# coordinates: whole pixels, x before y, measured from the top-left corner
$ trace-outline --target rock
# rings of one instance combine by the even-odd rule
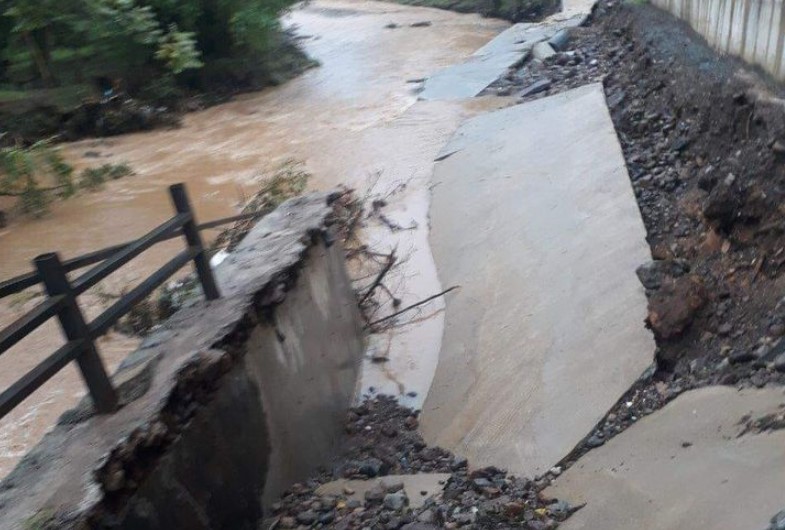
[[[464,457],[455,456],[451,464],[451,469],[454,471],[468,467],[468,460]]]
[[[684,150],[688,147],[690,143],[690,139],[686,137],[678,137],[672,142],[670,146],[670,150],[676,152],[680,152]]]
[[[416,22],[411,24],[410,27],[416,28],[419,27],[428,27],[432,25],[433,24],[429,21],[419,21],[421,22]]]
[[[317,515],[314,511],[310,510],[306,510],[297,514],[296,517],[297,522],[303,525],[310,525],[317,521]]]
[[[372,503],[378,503],[382,502],[387,494],[387,491],[382,483],[379,483],[367,491],[365,493],[364,497],[367,502]]]
[[[731,227],[736,219],[738,211],[743,202],[739,193],[730,185],[725,182],[716,185],[707,198],[703,207],[703,215],[707,220],[717,222],[719,226],[726,229]]]
[[[690,270],[688,265],[685,261],[676,259],[672,260],[655,260],[642,265],[636,269],[636,273],[643,286],[647,289],[655,290],[659,288],[665,279],[680,277]]]
[[[682,276],[664,283],[649,299],[649,313],[646,320],[648,325],[659,339],[670,339],[681,335],[692,322],[698,310],[706,303],[706,292],[700,279],[694,276]]]
[[[416,416],[411,415],[407,417],[404,423],[405,427],[409,430],[415,430],[419,427],[419,422]]]
[[[559,51],[563,51],[566,47],[568,43],[570,38],[570,32],[566,29],[562,29],[557,32],[548,40],[548,44],[555,50]]]
[[[779,141],[781,140],[776,140],[771,146],[772,151],[776,154],[779,155],[785,155],[785,142]]]
[[[510,96],[512,92],[512,86],[505,86],[498,88],[496,91],[496,95],[501,97]]]
[[[699,174],[697,183],[699,188],[705,191],[711,191],[717,183],[717,176],[713,166],[709,165],[701,171]]]
[[[457,514],[453,516],[455,522],[462,526],[469,525],[475,522],[476,518],[476,514],[472,513],[460,513],[462,514]]]
[[[548,42],[539,42],[534,45],[531,52],[533,57],[538,60],[543,61],[555,55],[556,53],[552,46]]]
[[[542,92],[549,89],[552,83],[549,79],[541,79],[529,85],[523,89],[518,93],[518,97],[522,98]]]
[[[430,509],[426,509],[417,516],[417,521],[424,523],[432,523],[435,521],[435,517],[434,512]]]
[[[295,518],[289,516],[285,516],[280,518],[279,522],[279,526],[282,528],[294,528],[297,526],[297,522]]]
[[[403,491],[398,491],[400,492],[386,494],[383,499],[383,503],[384,507],[390,510],[396,511],[400,511],[404,509],[409,503],[409,499]]]
[[[785,372],[785,353],[782,353],[777,356],[773,362],[773,368],[777,371],[781,372]]]
[[[785,530],[785,510],[782,510],[770,519],[771,523],[768,530]]]
[[[717,328],[717,334],[720,336],[724,337],[730,335],[733,330],[733,328],[732,324],[726,322],[721,325]]]
[[[550,512],[558,517],[566,517],[570,514],[572,510],[572,506],[568,502],[560,500],[560,501],[555,502],[549,506]]]
[[[383,27],[386,29],[395,29],[401,26],[395,23],[389,23]]]
[[[359,473],[371,478],[378,476],[383,473],[386,467],[384,463],[380,460],[372,457],[360,462],[359,469]]]
[[[474,488],[481,491],[482,489],[493,487],[493,483],[488,480],[489,479],[483,478],[477,478],[472,481]]]
[[[8,224],[7,218],[7,214],[4,211],[0,210],[0,229],[6,228]]]
[[[751,351],[745,350],[741,350],[729,353],[728,360],[730,364],[739,364],[743,363],[750,362],[756,359],[755,355]]]
[[[319,516],[318,521],[321,524],[329,524],[333,522],[335,518],[335,512],[333,511],[329,511]]]
[[[413,522],[407,524],[402,527],[402,530],[441,530],[433,524],[421,522]]]
[[[586,445],[591,448],[595,448],[600,446],[604,444],[605,440],[601,438],[596,435],[595,435],[591,437],[586,441]]]
[[[398,431],[392,427],[390,426],[384,426],[382,429],[382,433],[386,436],[392,438],[397,436],[398,435]]]

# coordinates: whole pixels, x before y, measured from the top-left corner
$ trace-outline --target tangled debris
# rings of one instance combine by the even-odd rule
[[[375,223],[391,233],[418,229],[414,222],[408,226],[402,226],[387,216],[385,209],[394,196],[407,188],[409,182],[401,182],[385,193],[378,193],[376,188],[380,175],[376,174],[366,184],[366,192],[361,196],[353,188],[340,188],[333,201],[334,216],[333,223],[338,238],[343,242],[348,266],[361,314],[367,330],[371,333],[381,333],[393,328],[406,325],[418,316],[415,310],[459,287],[453,286],[403,307],[400,295],[405,289],[405,280],[398,269],[408,260],[408,255],[399,253],[397,248],[382,248],[380,243],[368,244],[363,230],[371,223]]]
[[[576,510],[565,502],[545,499],[540,492],[546,483],[514,477],[499,469],[492,467],[470,470],[467,460],[438,447],[427,447],[417,430],[418,424],[417,413],[402,407],[391,397],[380,396],[351,410],[348,415],[346,427],[348,435],[343,454],[329,470],[325,470],[307,481],[293,485],[273,507],[273,517],[267,521],[265,528],[317,528],[355,529],[366,528],[420,530],[467,528],[483,529],[500,528],[518,528],[534,530],[553,529]],[[350,498],[354,492],[346,487],[340,495],[320,495],[316,490],[322,485],[338,479],[372,479],[382,476],[437,472],[449,473],[443,491],[426,500],[422,506],[413,509],[401,484],[391,480],[386,487],[379,485],[365,492],[364,502]]]

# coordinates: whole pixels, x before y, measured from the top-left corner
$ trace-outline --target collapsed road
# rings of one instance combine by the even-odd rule
[[[393,179],[381,193],[390,216],[384,226],[365,226],[370,245],[386,242],[384,232],[412,232],[418,258],[397,272],[402,291],[421,263],[438,277],[416,286],[404,305],[454,285],[456,289],[370,340],[360,369],[357,403],[341,426],[348,433],[314,475],[299,469],[278,499],[266,497],[264,528],[530,528],[758,529],[782,528],[785,484],[782,447],[785,430],[785,317],[781,273],[785,255],[782,202],[785,115],[778,85],[730,57],[720,57],[686,26],[651,6],[565,1],[564,11],[536,24],[515,24],[460,63],[443,68],[422,83],[421,99],[385,127],[387,135],[449,108],[449,124],[436,120],[417,160],[430,159],[405,186]],[[280,364],[298,372],[298,340],[280,339]],[[317,281],[309,292],[323,316],[329,313]],[[204,528],[225,527],[215,522],[204,512]],[[267,396],[280,408],[285,400]]]

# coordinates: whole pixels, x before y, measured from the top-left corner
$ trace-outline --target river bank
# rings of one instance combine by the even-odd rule
[[[506,27],[506,22],[444,11],[378,2],[325,0],[295,10],[284,20],[286,27],[297,27],[304,51],[322,64],[283,85],[253,94],[244,94],[227,103],[184,115],[182,127],[62,144],[63,153],[78,170],[89,163],[127,162],[137,174],[109,183],[101,190],[52,205],[50,213],[41,219],[23,219],[0,231],[0,268],[4,278],[28,272],[33,256],[56,249],[66,258],[138,237],[170,216],[171,208],[164,186],[185,181],[200,222],[235,214],[264,177],[288,159],[301,160],[311,177],[309,188],[325,190],[344,183],[363,194],[373,181],[381,196],[406,184],[388,208],[388,215],[404,227],[416,219],[418,230],[397,232],[401,251],[422,246],[410,238],[427,239],[428,168],[437,152],[463,117],[485,106],[504,104],[495,99],[474,101],[467,106],[436,102],[411,111],[417,99],[417,84],[409,82],[464,59]],[[25,449],[35,443],[57,418],[84,394],[77,371],[69,368],[0,423],[0,473],[6,473]],[[164,264],[181,243],[169,242],[155,246],[80,301],[88,315],[94,315],[111,300],[101,294],[116,294]],[[0,358],[3,387],[61,344],[59,329],[54,325],[42,328]],[[439,327],[407,336],[411,339],[395,347],[402,356],[389,371],[412,370],[438,353]],[[400,272],[406,277],[416,276],[418,281],[407,285],[405,300],[419,300],[440,290],[430,256],[427,251]],[[118,334],[102,339],[98,346],[110,371],[134,348],[126,337]],[[0,303],[0,327],[8,324],[38,301],[27,295]],[[379,387],[379,381],[398,387],[382,373],[366,385]],[[391,22],[401,26],[393,32],[384,28]],[[427,20],[431,26],[411,27]],[[378,238],[390,231],[381,226]],[[209,242],[217,233],[203,234]],[[413,193],[419,199],[407,205]],[[437,352],[421,354],[423,347]]]
[[[169,127],[179,127],[184,113],[206,108],[227,101],[237,95],[279,85],[296,77],[317,64],[302,51],[294,34],[282,31],[278,36],[276,43],[254,75],[236,76],[220,75],[200,90],[162,84],[158,88],[129,93],[120,92],[109,98],[102,96],[98,86],[81,85],[67,86],[54,89],[37,89],[0,94],[0,120],[3,124],[4,142],[28,144],[54,137],[61,141],[74,141],[89,137],[105,137]]]
[[[463,13],[478,13],[485,17],[498,18],[515,22],[535,22],[558,11],[561,3],[559,0],[395,0],[402,4],[427,7],[431,7]]]

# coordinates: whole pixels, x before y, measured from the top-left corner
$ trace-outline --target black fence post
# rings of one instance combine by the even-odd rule
[[[196,220],[191,207],[185,188],[184,184],[180,183],[169,186],[170,194],[175,208],[178,213],[189,213],[191,216],[190,220],[183,225],[183,233],[187,242],[188,246],[196,250],[193,261],[206,298],[212,300],[219,298],[220,294],[213,275],[200,235],[196,226]]]
[[[101,413],[108,413],[116,411],[118,402],[117,395],[105,370],[94,344],[87,325],[77,303],[64,269],[56,252],[35,257],[34,263],[49,296],[65,295],[65,302],[58,314],[61,327],[68,341],[80,341],[82,345],[76,359],[97,411]]]

